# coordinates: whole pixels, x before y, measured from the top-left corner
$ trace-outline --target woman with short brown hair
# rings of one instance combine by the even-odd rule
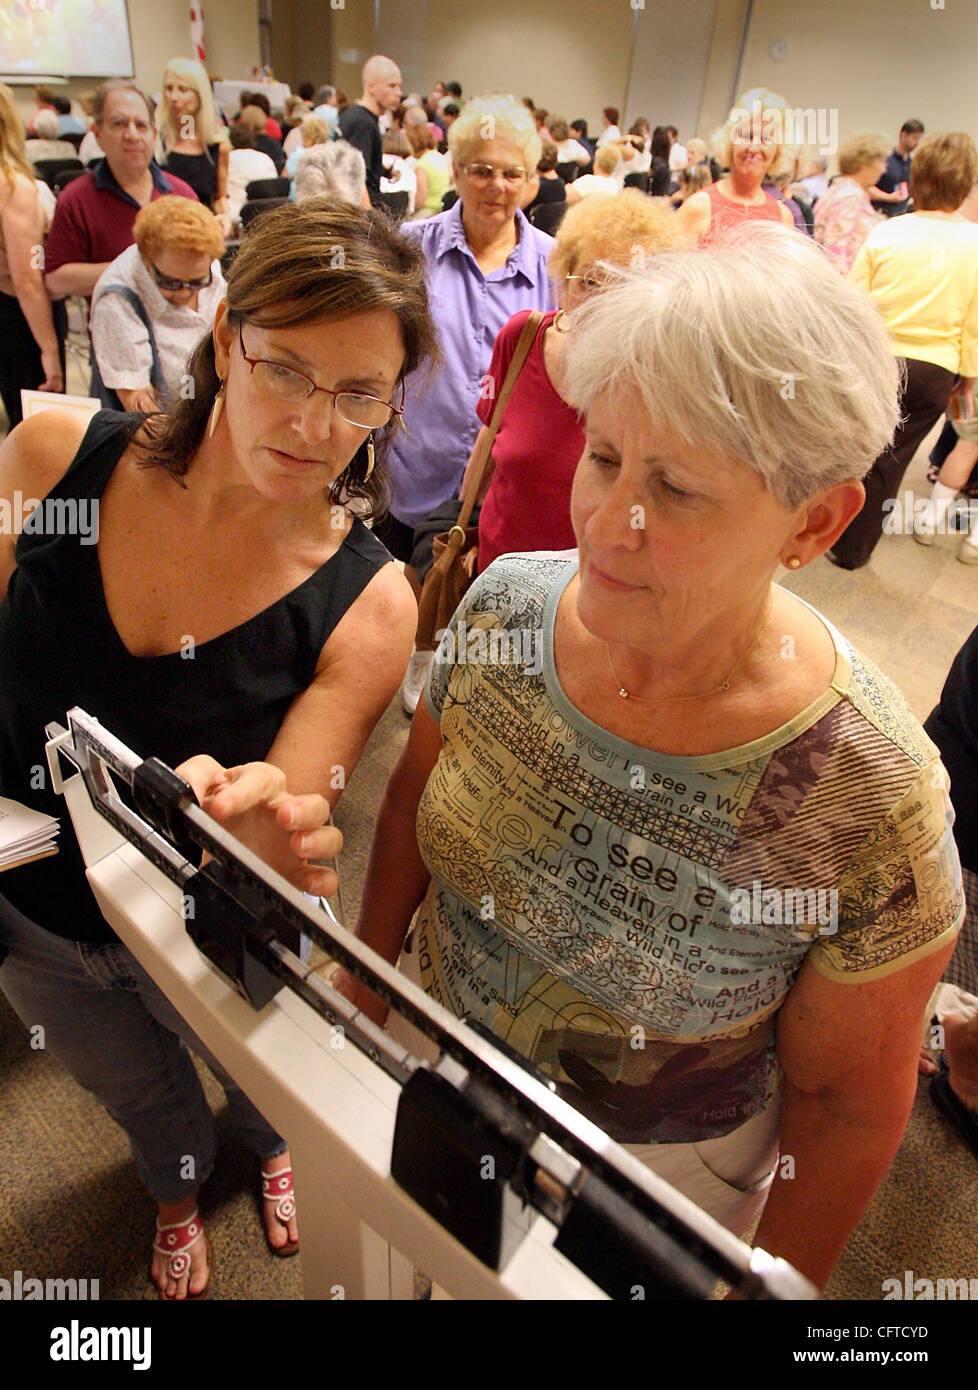
[[[127,743],[180,768],[205,809],[297,887],[316,895],[335,891],[336,875],[321,864],[336,855],[342,837],[324,823],[406,667],[417,619],[415,600],[389,555],[346,504],[357,495],[376,505],[383,494],[382,453],[402,403],[402,382],[435,348],[422,257],[379,215],[314,201],[270,211],[252,230],[230,268],[227,296],[188,365],[188,388],[172,412],[143,418],[103,411],[88,423],[54,410],[16,429],[0,450],[0,495],[83,497],[98,506],[98,547],[67,534],[0,538],[0,795],[63,815],[61,801],[28,777],[43,757],[44,724],[80,704]],[[215,1164],[214,1123],[184,1043],[203,1055],[224,1083],[235,1118],[262,1165],[266,1238],[274,1254],[294,1254],[298,1241],[287,1145],[214,1060],[107,925],[88,886],[78,844],[64,821],[59,856],[4,873],[0,903],[0,986],[25,1024],[43,1023],[48,1048],[124,1127],[143,1180],[159,1207],[152,1274],[162,1298],[200,1297],[210,1280],[212,1254],[197,1209],[197,1191]]]

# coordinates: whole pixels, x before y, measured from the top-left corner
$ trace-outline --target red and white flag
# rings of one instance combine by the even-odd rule
[[[190,9],[190,20],[191,38],[197,60],[204,64],[206,63],[206,55],[204,35],[204,20],[203,7],[199,0],[191,0]]]

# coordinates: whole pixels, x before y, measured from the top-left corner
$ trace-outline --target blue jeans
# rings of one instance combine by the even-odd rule
[[[26,1027],[44,1027],[44,1046],[86,1090],[91,1092],[126,1132],[140,1176],[156,1202],[174,1203],[191,1194],[212,1172],[216,1149],[215,1123],[187,1047],[201,1056],[225,1089],[231,1113],[248,1147],[262,1157],[273,1157],[288,1147],[240,1090],[121,941],[108,944],[80,943],[57,937],[26,918],[0,894],[0,943],[10,952],[0,965],[0,988]]]

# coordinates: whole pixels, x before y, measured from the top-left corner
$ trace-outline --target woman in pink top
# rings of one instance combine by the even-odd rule
[[[827,252],[842,274],[848,274],[866,238],[882,218],[873,208],[868,192],[876,183],[885,169],[890,147],[889,139],[881,135],[870,132],[857,134],[842,142],[838,154],[840,177],[833,181],[825,193],[818,201],[814,211],[814,238]]]
[[[506,407],[483,485],[484,500],[479,520],[478,565],[480,572],[502,553],[570,549],[576,545],[570,514],[570,492],[574,473],[584,449],[584,435],[579,416],[562,395],[565,348],[575,309],[609,276],[604,263],[634,267],[644,256],[687,243],[668,205],[652,200],[637,190],[627,189],[620,194],[592,196],[568,211],[559,230],[548,266],[561,308],[545,315]],[[485,431],[529,311],[515,314],[498,334],[477,409]]]
[[[710,187],[690,197],[677,212],[677,221],[681,228],[699,240],[702,245],[709,245],[723,230],[743,222],[756,220],[780,222],[794,229],[794,222],[788,207],[760,187],[769,173],[777,169],[783,146],[784,110],[767,96],[733,109],[717,140],[717,154],[730,171]]]

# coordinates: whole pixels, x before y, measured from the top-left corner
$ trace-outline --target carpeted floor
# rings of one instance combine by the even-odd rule
[[[99,1278],[101,1298],[155,1298],[147,1276],[153,1227],[153,1207],[141,1188],[121,1131],[46,1053],[31,1051],[28,1035],[0,995],[0,1276]],[[956,563],[950,537],[928,551],[896,536],[883,539],[870,568],[846,575],[822,560],[787,583],[817,606],[904,688],[919,718],[931,709],[955,651],[978,620],[978,573]],[[870,1209],[851,1238],[826,1292],[830,1299],[881,1299],[883,1280],[891,1277],[978,1278],[978,1160],[931,1104],[923,1081],[904,1142]],[[291,1299],[301,1297],[301,1255],[283,1262],[267,1254],[259,1215],[257,1166],[221,1116],[219,1164],[203,1195],[202,1208],[216,1252],[212,1299]],[[353,923],[375,815],[386,778],[406,736],[407,722],[395,703],[378,726],[339,807],[336,820],[347,839],[342,861],[346,921]],[[205,1072],[207,1092],[215,1109],[223,1105],[222,1092]],[[923,449],[906,485],[921,485]]]

